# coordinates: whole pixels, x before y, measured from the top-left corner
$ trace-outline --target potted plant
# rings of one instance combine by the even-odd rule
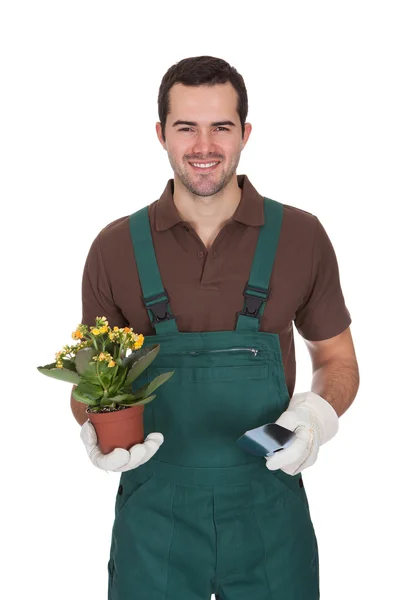
[[[133,332],[132,328],[109,327],[106,317],[97,317],[94,326],[79,324],[71,337],[78,342],[74,345],[64,346],[62,350],[56,353],[56,362],[36,368],[45,375],[75,384],[72,394],[73,398],[87,405],[86,414],[95,428],[101,451],[105,454],[117,447],[128,449],[133,445],[144,441],[143,415],[144,405],[157,397],[151,394],[173,375],[174,371],[163,373],[138,389],[133,390],[133,385],[136,380],[155,359],[160,349],[160,344],[143,347],[144,336]]]

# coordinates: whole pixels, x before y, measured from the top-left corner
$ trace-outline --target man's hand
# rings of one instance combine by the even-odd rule
[[[339,419],[335,410],[329,403],[316,393],[310,391],[304,393],[294,394],[286,410],[278,419],[276,423],[290,430],[295,432],[295,438],[287,448],[270,457],[266,457],[266,466],[271,470],[280,469],[290,475],[296,475],[306,468],[313,465],[316,461],[320,446],[334,437],[338,430],[339,424]]]
[[[97,436],[93,426],[88,419],[81,427],[80,436],[85,446],[88,455],[94,465],[103,470],[119,472],[127,471],[137,467],[148,461],[156,452],[164,441],[163,434],[158,432],[150,433],[146,438],[144,442],[134,445],[128,450],[121,448],[116,448],[111,452],[104,455],[97,444]]]

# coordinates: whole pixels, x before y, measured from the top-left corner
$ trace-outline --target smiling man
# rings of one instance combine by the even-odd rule
[[[242,191],[235,176],[241,153],[251,132],[251,123],[242,123],[238,111],[238,93],[230,82],[211,85],[188,86],[181,83],[176,83],[170,87],[166,98],[168,82],[164,77],[164,85],[161,84],[159,102],[161,115],[167,109],[167,118],[156,124],[158,138],[168,153],[169,160],[174,173],[174,203],[179,213],[186,216],[188,221],[192,224],[205,245],[209,247],[224,222],[231,218],[240,201]],[[197,120],[192,120],[189,116],[194,116]],[[247,113],[247,98],[245,108]]]
[[[160,344],[161,349],[155,361],[141,374],[141,386],[164,371],[175,370],[173,377],[157,391],[157,398],[144,409],[145,441],[128,450],[118,449],[106,455],[101,454],[93,427],[86,419],[85,407],[71,398],[72,411],[81,426],[81,436],[91,461],[99,468],[121,473],[116,501],[109,562],[109,600],[145,599],[150,600],[209,600],[213,593],[220,600],[317,600],[319,596],[319,564],[318,547],[301,472],[315,463],[320,447],[337,435],[339,418],[355,399],[359,384],[359,372],[350,330],[351,317],[343,299],[335,251],[319,219],[308,211],[260,195],[247,176],[236,173],[240,157],[251,133],[245,84],[240,74],[222,59],[204,56],[181,60],[170,68],[162,79],[158,96],[159,118],[155,131],[174,172],[160,197],[145,207],[106,226],[95,239],[87,257],[83,277],[83,323],[91,324],[97,316],[105,315],[111,326],[128,326],[145,336],[145,345]],[[247,454],[236,442],[244,431],[275,422],[295,432],[293,443],[269,458]],[[313,375],[309,391],[293,394],[296,374],[293,323],[304,339],[312,359]]]
[[[222,191],[227,198],[237,186],[234,176],[240,159],[240,154],[246,143],[251,131],[251,124],[245,123],[243,134],[237,110],[237,93],[230,83],[216,85],[209,87],[205,86],[189,87],[179,83],[173,86],[169,93],[170,114],[164,127],[158,122],[156,126],[159,139],[168,152],[170,163],[178,182],[179,195],[188,191],[195,196],[212,197]],[[198,121],[175,119],[174,115],[185,114],[202,115]],[[219,115],[229,115],[229,119],[217,120]]]

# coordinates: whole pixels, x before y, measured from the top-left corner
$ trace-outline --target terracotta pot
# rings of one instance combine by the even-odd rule
[[[107,454],[116,448],[123,448],[129,450],[133,445],[144,441],[144,434],[143,417],[144,405],[142,404],[120,410],[101,413],[89,412],[87,407],[86,411],[87,417],[93,425],[96,431],[99,447],[103,454]]]

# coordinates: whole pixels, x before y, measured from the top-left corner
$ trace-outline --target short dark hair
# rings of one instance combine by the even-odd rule
[[[163,77],[160,85],[158,97],[158,111],[162,129],[162,135],[165,142],[165,127],[167,116],[170,111],[170,102],[169,91],[174,84],[179,83],[188,86],[193,86],[223,84],[229,81],[236,91],[238,96],[237,109],[240,119],[242,130],[242,138],[244,134],[244,126],[248,111],[248,100],[246,87],[243,78],[235,68],[222,59],[209,56],[199,56],[183,59],[170,67]]]

